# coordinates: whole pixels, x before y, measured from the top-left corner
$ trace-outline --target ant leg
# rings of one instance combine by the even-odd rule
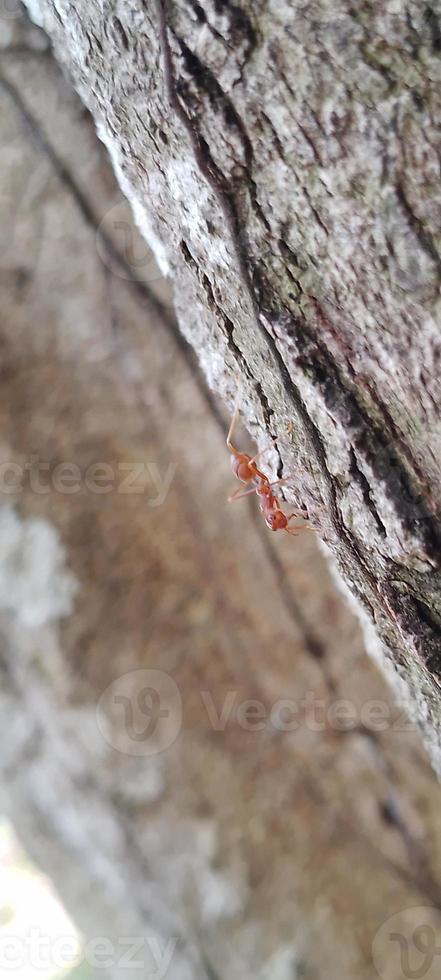
[[[250,495],[257,492],[258,487],[259,488],[258,484],[250,489],[244,491],[240,488],[232,495],[228,498],[228,502],[233,502],[242,498]],[[286,481],[281,479],[268,484],[269,487],[276,486]]]
[[[309,525],[305,524],[303,525],[299,525],[294,528],[285,527],[286,532],[295,536],[300,532],[305,531],[314,532],[315,529]],[[292,514],[288,519],[288,521],[292,517],[298,515]]]
[[[282,478],[268,483],[267,485],[271,487],[275,486],[280,485],[287,482],[287,478]]]
[[[257,486],[252,488],[244,491],[240,488],[233,494],[228,498],[228,503],[234,502],[242,498],[250,495],[256,492]]]

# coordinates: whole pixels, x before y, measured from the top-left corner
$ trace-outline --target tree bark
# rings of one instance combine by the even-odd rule
[[[441,349],[438,325],[440,269],[439,215],[440,30],[436,10],[413,3],[376,3],[300,4],[181,0],[104,4],[89,0],[27,0],[32,16],[44,26],[92,113],[141,228],[170,275],[181,329],[197,350],[208,379],[232,404],[239,373],[244,418],[261,445],[276,437],[273,470],[288,479],[286,497],[307,507],[313,524],[334,555],[341,574],[374,623],[387,658],[415,700],[439,770],[440,766],[440,580],[439,378]]]
[[[173,318],[167,288],[130,225],[105,155],[79,102],[61,76],[44,35],[21,17],[8,21],[0,57],[0,230],[0,285],[2,289],[0,419],[0,707],[4,736],[0,758],[0,812],[8,814],[31,855],[49,873],[87,940],[110,939],[114,953],[99,974],[115,980],[134,976],[129,956],[142,963],[141,975],[174,980],[256,980],[379,980],[401,976],[398,935],[408,942],[414,971],[426,962],[413,939],[435,928],[439,950],[441,896],[439,790],[416,733],[365,652],[357,622],[336,594],[313,534],[293,539],[268,533],[253,499],[228,508],[232,479],[225,448],[226,422]],[[194,296],[190,325],[201,330],[200,352],[231,400],[237,383],[212,352],[223,349],[230,372],[259,356],[257,329],[254,348],[243,324],[249,301],[234,278],[234,254],[224,253],[242,344],[231,352],[221,331],[228,292],[210,313],[192,267],[182,264],[180,306]],[[259,408],[264,389],[275,410],[289,396],[262,356],[255,381],[243,372],[243,411],[263,441],[282,424]],[[313,450],[306,458],[307,429],[295,413],[296,426],[279,440],[285,466],[292,465],[291,436],[300,447],[297,491],[319,499],[320,475]],[[170,713],[174,739],[166,748],[149,732],[142,706],[132,725],[122,706],[134,708],[159,672],[161,707]],[[60,468],[75,465],[77,492],[59,486]],[[310,407],[319,403],[311,380],[301,396]],[[313,517],[329,537],[328,514],[316,508]],[[178,205],[181,219],[200,203],[189,198]],[[127,124],[137,133],[146,111],[142,108]],[[99,480],[117,479],[104,494],[93,475],[98,464]],[[439,977],[438,951],[425,977]],[[207,266],[215,291],[225,281]],[[137,79],[127,76],[124,85],[132,98]],[[151,953],[173,953],[158,966]],[[78,23],[72,10],[67,26],[77,32]],[[326,413],[316,422],[326,434]],[[6,927],[0,910],[0,941]]]

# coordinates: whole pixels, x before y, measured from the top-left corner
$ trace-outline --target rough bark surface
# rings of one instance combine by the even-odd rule
[[[92,113],[141,228],[171,276],[181,329],[197,350],[211,384],[232,402],[237,371],[242,379],[243,414],[259,442],[277,437],[273,469],[288,478],[287,498],[307,506],[314,524],[334,555],[343,578],[368,611],[396,672],[411,690],[439,769],[440,709],[440,421],[439,249],[440,33],[437,7],[411,2],[317,2],[189,0],[103,3],[96,0],[27,0],[30,12],[52,38],[57,56],[67,66]]]
[[[413,942],[414,930],[433,927],[437,951],[441,946],[441,843],[439,789],[417,735],[364,650],[358,624],[336,594],[313,535],[281,540],[265,531],[253,500],[229,509],[225,500],[233,485],[225,451],[225,424],[172,317],[166,286],[128,223],[105,153],[82,106],[62,78],[43,34],[18,17],[2,22],[0,65],[0,199],[1,375],[0,398],[0,707],[3,737],[0,758],[0,812],[8,813],[30,852],[49,873],[87,939],[107,936],[115,945],[115,961],[97,976],[122,980],[138,975],[156,980],[391,980],[404,975],[394,932],[408,940],[413,972],[428,964]],[[143,712],[133,733],[116,697],[141,694],[134,672],[154,669],[178,686],[179,699],[161,691],[177,738],[162,753],[144,730]],[[97,463],[162,474],[174,466],[167,496],[158,507],[158,488],[149,478],[142,493],[126,493],[118,482],[111,493],[93,493],[85,475]],[[203,298],[194,299],[192,324],[213,329],[206,356],[222,336],[216,312],[210,321]],[[59,488],[57,466],[64,461],[81,468],[80,491],[73,494]],[[289,397],[262,360],[262,381],[274,406]],[[174,954],[164,975],[148,957],[148,949],[166,949],[171,941]],[[244,405],[262,421],[256,382],[245,381]],[[244,720],[242,709],[251,699],[263,713],[263,723]],[[315,457],[312,451],[299,476],[314,488]],[[121,964],[133,937],[141,970]],[[299,711],[283,725],[273,709],[287,702]],[[182,306],[195,273],[182,266]],[[439,978],[438,951],[424,973],[425,980]],[[25,475],[14,493],[16,473],[3,470],[5,462]],[[242,331],[243,359],[255,356]],[[231,369],[234,359],[225,340],[225,357]],[[79,24],[71,10],[69,27],[76,32]],[[297,420],[293,439],[306,432]]]

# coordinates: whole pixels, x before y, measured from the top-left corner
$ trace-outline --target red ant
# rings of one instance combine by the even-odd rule
[[[258,469],[256,462],[259,457],[271,447],[266,448],[253,457],[239,451],[233,446],[231,441],[238,414],[238,405],[236,405],[226,440],[227,447],[231,454],[231,463],[234,474],[242,483],[247,484],[252,482],[256,485],[244,492],[236,491],[229,499],[229,503],[254,493],[259,497],[259,504],[268,528],[274,531],[283,530],[290,534],[294,535],[301,530],[313,530],[309,526],[303,525],[295,529],[289,528],[288,523],[293,517],[305,517],[305,513],[301,511],[295,511],[288,516],[283,512],[277,499],[273,493],[271,487],[282,484],[285,480],[278,480],[270,483],[267,477]],[[271,445],[275,443],[273,438]]]

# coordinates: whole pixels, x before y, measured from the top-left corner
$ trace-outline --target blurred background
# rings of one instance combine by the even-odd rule
[[[366,652],[359,623],[337,589],[314,535],[270,536],[253,498],[227,504],[234,482],[224,441],[229,417],[209,390],[174,320],[171,289],[138,234],[92,123],[53,58],[47,41],[14,0],[0,0],[0,705],[3,733],[0,768],[0,977],[84,980],[130,977],[285,980],[399,980],[403,977],[440,977],[441,835],[438,788],[414,724],[392,698],[384,678]],[[248,452],[253,445],[239,428],[236,442]]]

